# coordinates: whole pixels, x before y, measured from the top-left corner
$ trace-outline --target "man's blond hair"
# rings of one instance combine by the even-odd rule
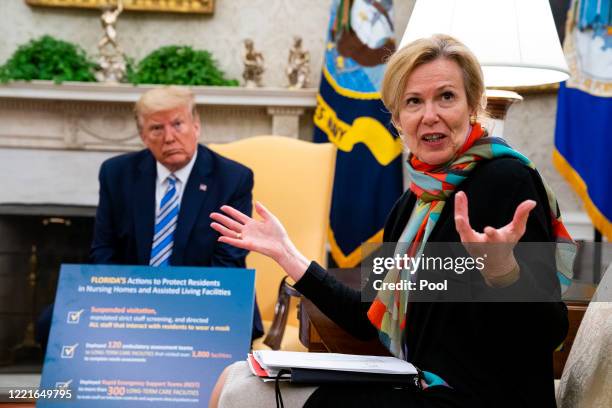
[[[137,102],[134,108],[134,112],[136,121],[139,131],[141,131],[144,118],[145,117],[156,112],[164,111],[174,109],[185,106],[191,111],[194,120],[199,120],[195,102],[195,96],[192,91],[187,88],[175,86],[166,86],[159,88],[155,88],[144,93]]]

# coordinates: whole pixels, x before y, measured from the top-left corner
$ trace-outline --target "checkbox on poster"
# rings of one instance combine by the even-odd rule
[[[61,358],[66,358],[66,359],[70,358],[70,359],[74,357],[76,348],[78,346],[78,342],[76,344],[68,346],[64,346],[62,347]]]
[[[81,314],[85,311],[82,309],[78,311],[69,311],[67,317],[67,323],[70,324],[77,324],[79,323]]]
[[[64,382],[56,382],[55,384],[55,388],[60,389],[68,389],[70,386],[73,380],[72,379]]]

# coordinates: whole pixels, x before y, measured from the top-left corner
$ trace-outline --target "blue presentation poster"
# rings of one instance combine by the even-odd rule
[[[194,407],[207,406],[211,391],[222,369],[235,361],[244,360],[250,347],[254,294],[255,270],[227,268],[165,267],[98,265],[62,265],[53,314],[53,319],[40,386],[41,390],[70,390],[63,393],[44,393],[52,398],[38,398],[37,407]]]

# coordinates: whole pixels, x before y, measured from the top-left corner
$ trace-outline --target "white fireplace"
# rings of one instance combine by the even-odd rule
[[[69,83],[58,85],[45,81],[0,85],[0,238],[0,351],[0,375],[4,366],[19,364],[11,350],[27,338],[27,328],[43,308],[52,301],[60,263],[85,263],[93,232],[93,219],[98,199],[98,173],[101,163],[111,156],[144,148],[135,128],[132,108],[139,96],[151,87],[145,86]],[[312,134],[312,116],[316,103],[316,90],[256,89],[211,87],[193,87],[202,123],[201,143],[222,143],[257,135],[272,134],[309,140]],[[34,293],[28,283],[33,271],[36,282]],[[35,363],[25,372],[36,372],[40,367]]]

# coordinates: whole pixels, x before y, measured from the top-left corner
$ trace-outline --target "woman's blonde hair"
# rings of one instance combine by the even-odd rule
[[[169,110],[185,106],[192,112],[192,116],[194,120],[199,120],[199,118],[195,103],[195,95],[187,88],[175,86],[167,86],[159,88],[155,88],[144,93],[137,102],[134,108],[134,112],[139,132],[141,129],[144,117],[150,114],[161,111]]]
[[[483,75],[480,65],[475,55],[462,43],[450,36],[442,34],[436,34],[430,37],[415,40],[393,54],[388,61],[382,85],[381,94],[383,102],[391,114],[394,126],[398,127],[398,120],[407,81],[410,75],[417,67],[440,58],[450,59],[457,63],[463,72],[464,85],[468,103],[470,110],[475,111],[479,121],[488,117],[486,110],[486,99]]]

